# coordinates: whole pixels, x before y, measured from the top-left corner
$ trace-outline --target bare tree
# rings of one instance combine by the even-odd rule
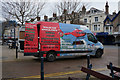
[[[89,5],[86,3],[82,3],[82,1],[80,0],[64,0],[60,2],[57,2],[55,6],[57,7],[55,7],[59,15],[60,17],[61,15],[61,19],[64,20],[68,19],[72,21],[70,22],[73,23],[77,20],[74,19],[78,18],[79,14],[80,15],[82,7],[85,6]],[[78,20],[78,22],[79,22],[79,21]]]
[[[4,44],[4,33],[5,33],[5,28],[6,26],[5,26],[4,27],[2,26],[2,46]],[[3,24],[2,24],[3,25]]]
[[[22,26],[25,22],[26,21],[31,20],[29,19],[39,17],[41,12],[45,5],[45,4],[46,3],[41,0],[18,0],[16,1],[2,2],[2,11],[3,9],[2,13],[3,17],[7,20],[9,20],[15,18],[13,19],[18,19],[16,20],[22,24]]]

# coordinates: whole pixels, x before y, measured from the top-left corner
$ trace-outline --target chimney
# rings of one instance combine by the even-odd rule
[[[40,17],[36,17],[38,22],[39,20],[40,22]]]
[[[86,9],[84,5],[83,4],[82,11],[82,15],[85,15],[86,11]]]
[[[45,22],[46,21],[48,20],[48,16],[45,15],[44,18]]]
[[[72,11],[72,14],[74,14],[74,11]]]
[[[116,11],[115,12],[114,10],[113,15],[116,15]]]
[[[65,9],[64,8],[63,14],[67,14],[67,10]]]
[[[53,13],[53,17],[57,17],[56,13]]]
[[[60,16],[60,19],[63,20],[63,18],[64,17]]]
[[[108,2],[106,2],[105,9],[105,13],[108,14],[109,14],[109,7]]]
[[[30,22],[32,22],[36,19],[31,18]]]

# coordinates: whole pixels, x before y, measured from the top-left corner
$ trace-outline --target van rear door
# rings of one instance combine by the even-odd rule
[[[38,49],[38,37],[37,28],[36,24],[26,23],[25,26],[25,36],[24,49],[24,53],[37,53]]]

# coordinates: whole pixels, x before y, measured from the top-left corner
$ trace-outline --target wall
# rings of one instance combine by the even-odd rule
[[[117,17],[113,20],[113,30],[114,32],[118,32],[119,31],[119,27],[116,25],[120,24],[120,12]]]

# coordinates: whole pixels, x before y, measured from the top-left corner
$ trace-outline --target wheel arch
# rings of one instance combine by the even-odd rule
[[[49,50],[46,54],[46,55],[50,53],[50,52],[54,52],[56,56],[57,54],[55,50]]]
[[[51,50],[46,53],[46,57],[47,61],[52,62],[56,60],[56,58],[57,54],[55,50]]]

